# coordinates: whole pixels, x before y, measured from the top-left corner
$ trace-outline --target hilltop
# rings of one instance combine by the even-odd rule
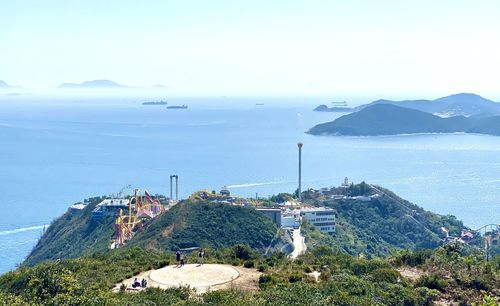
[[[10,88],[10,86],[5,82],[1,80],[0,81],[0,88]]]
[[[185,200],[176,205],[165,213],[154,219],[145,223],[144,227],[138,230],[135,236],[124,248],[138,246],[145,249],[166,250],[172,251],[180,248],[199,247],[206,247],[219,248],[232,246],[238,244],[245,244],[257,249],[263,249],[274,243],[278,243],[282,240],[274,237],[279,233],[277,228],[270,219],[250,208],[219,203],[213,203]],[[48,228],[24,263],[30,265],[49,259],[71,258],[108,251],[115,229],[114,225],[115,216],[109,216],[101,220],[92,220],[92,211],[103,198],[94,198],[89,200],[89,204],[81,211],[68,210],[64,215],[54,221]]]
[[[101,79],[102,80],[97,80],[85,81],[81,83],[64,83],[58,86],[58,88],[127,88],[127,86],[119,84],[113,81],[109,80]]]
[[[460,116],[466,116],[466,117],[486,114],[491,115],[500,115],[500,103],[498,103],[475,94],[469,93],[460,93],[432,100],[427,100],[423,99],[417,100],[413,100],[395,101],[382,99],[366,104],[360,106],[354,109],[355,112],[374,105],[384,104],[388,104],[417,110],[445,117]]]
[[[274,238],[278,233],[278,229],[270,219],[251,208],[220,203],[212,203],[204,201],[194,201],[186,200],[176,205],[166,213],[155,219],[138,232],[130,242],[129,247],[138,246],[149,249],[176,250],[180,248],[201,247],[221,248],[228,247],[238,244],[246,244],[255,249],[262,250],[269,246]]]
[[[337,235],[333,238],[305,225],[304,229],[310,243],[317,241],[338,247],[348,254],[355,255],[364,254],[368,256],[386,256],[396,249],[409,249],[438,248],[446,234],[440,228],[445,227],[457,237],[464,225],[454,217],[434,214],[400,198],[388,190],[362,183],[346,189],[333,189],[325,194],[346,193],[346,198],[333,199],[321,192],[311,190],[304,192],[303,198],[309,205],[331,207],[337,211]],[[286,239],[270,219],[250,207],[237,206],[225,203],[216,203],[192,197],[174,206],[165,213],[144,223],[124,248],[139,247],[143,249],[168,251],[196,247],[207,247],[218,249],[240,244],[248,245],[257,250],[263,250],[270,246],[275,251],[287,246]],[[49,259],[71,258],[108,251],[111,240],[114,236],[114,216],[109,216],[100,220],[92,220],[92,211],[103,198],[92,198],[83,210],[70,210],[51,224],[23,264],[31,265]],[[381,195],[369,201],[363,201],[351,196],[369,195]],[[266,200],[266,205],[278,205],[270,200]]]
[[[325,206],[336,210],[336,235],[332,237],[324,234],[307,224],[303,227],[307,244],[312,245],[317,244],[335,246],[352,255],[379,256],[388,256],[397,249],[417,250],[422,249],[434,249],[440,246],[446,235],[442,228],[446,228],[451,236],[459,236],[464,227],[463,223],[452,216],[444,216],[427,211],[422,208],[399,197],[390,191],[378,186],[373,186],[362,182],[361,184],[351,185],[347,188],[332,188],[325,191],[309,190],[305,192],[303,197],[305,201],[313,206]]]
[[[457,132],[470,133],[478,133],[496,135],[500,135],[500,116],[490,117],[471,117],[457,116],[444,118],[413,109],[397,106],[390,104],[376,104],[361,109],[360,111],[343,116],[331,122],[316,125],[307,132],[314,135],[336,135],[359,136],[393,135],[402,134],[425,133],[453,133]]]
[[[18,89],[22,87],[15,85],[10,85],[4,81],[2,80],[0,80],[0,89]]]

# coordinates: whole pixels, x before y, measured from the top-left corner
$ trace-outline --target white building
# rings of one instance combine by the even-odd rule
[[[102,201],[96,206],[92,212],[92,219],[97,220],[95,219],[100,219],[106,216],[111,215],[115,215],[118,213],[119,209],[124,209],[122,210],[128,209],[128,205],[129,201],[128,199],[118,198],[116,199],[105,199]]]
[[[323,207],[318,208],[302,209],[300,215],[301,213],[302,218],[306,218],[308,221],[310,223],[322,231],[332,235],[335,234],[335,210]]]
[[[80,202],[78,203],[76,203],[70,206],[70,209],[73,210],[83,210],[86,206],[87,204]]]

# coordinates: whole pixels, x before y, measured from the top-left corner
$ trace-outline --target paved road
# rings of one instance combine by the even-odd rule
[[[292,238],[293,238],[294,249],[292,253],[289,256],[289,258],[294,259],[298,257],[301,254],[305,252],[307,247],[306,246],[304,241],[304,237],[301,235],[300,228],[298,229],[294,229]]]

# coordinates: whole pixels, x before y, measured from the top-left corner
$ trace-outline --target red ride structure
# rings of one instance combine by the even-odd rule
[[[126,214],[120,209],[119,214],[115,222],[115,238],[111,245],[111,248],[117,248],[126,244],[133,236],[136,230],[142,226],[143,222],[154,218],[163,213],[165,209],[158,199],[153,199],[151,195],[146,191],[143,197],[139,189],[135,189],[134,196],[129,199],[128,208]]]

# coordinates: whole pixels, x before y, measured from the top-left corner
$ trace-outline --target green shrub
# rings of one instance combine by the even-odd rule
[[[262,289],[273,285],[277,283],[277,278],[270,274],[261,274],[259,278],[259,287]]]
[[[262,264],[258,266],[258,270],[259,272],[263,272],[267,271],[268,267],[266,264]]]
[[[433,252],[432,250],[420,250],[416,251],[406,250],[401,250],[392,255],[390,261],[396,266],[407,265],[413,267],[417,266],[422,265],[430,258]]]
[[[250,260],[246,260],[248,261],[245,261],[244,266],[246,268],[253,268],[255,264],[254,265],[254,261]]]
[[[417,287],[426,287],[430,289],[435,289],[441,291],[443,291],[444,288],[446,283],[439,275],[435,274],[432,274],[428,275],[422,275],[417,281],[415,285]]]
[[[252,257],[252,253],[253,253],[252,249],[247,245],[237,244],[239,245],[234,246],[233,248],[234,256],[239,259],[246,260],[250,259]]]
[[[297,272],[293,274],[288,277],[288,281],[291,283],[302,281],[303,277],[303,275]]]
[[[434,289],[430,289],[426,287],[417,287],[419,288],[415,288],[415,290],[419,297],[419,305],[423,305],[428,306],[433,305],[433,302],[437,299],[439,295],[439,291]]]
[[[381,268],[373,271],[370,274],[372,278],[375,282],[379,282],[396,283],[401,279],[401,275],[396,271],[392,269],[388,268]]]

